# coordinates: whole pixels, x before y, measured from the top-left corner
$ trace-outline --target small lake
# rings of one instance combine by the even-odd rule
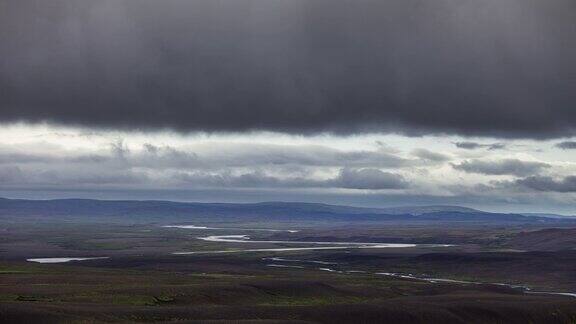
[[[81,261],[90,260],[103,259],[107,259],[110,257],[61,257],[59,258],[34,258],[28,259],[26,260],[30,262],[43,263],[65,263],[73,261]]]

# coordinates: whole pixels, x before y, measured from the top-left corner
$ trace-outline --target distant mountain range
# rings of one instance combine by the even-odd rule
[[[493,213],[457,206],[423,206],[384,208],[368,208],[311,203],[273,202],[244,204],[232,203],[196,203],[161,201],[118,201],[79,199],[39,200],[0,199],[0,218],[4,219],[13,217],[42,220],[57,219],[83,219],[115,221],[146,222],[211,222],[240,220],[247,221],[299,221],[376,222],[407,223],[475,223],[479,224],[528,223],[549,223],[553,224],[576,223],[576,219],[557,215]]]

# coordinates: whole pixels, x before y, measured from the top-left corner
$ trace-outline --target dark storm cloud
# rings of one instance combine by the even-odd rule
[[[539,173],[543,169],[552,167],[548,164],[539,162],[523,161],[515,159],[506,159],[504,160],[494,161],[472,160],[465,161],[458,164],[452,164],[454,169],[470,173],[475,173],[489,175],[506,175],[525,176]]]
[[[268,130],[301,133],[328,131],[342,132],[397,131],[414,134],[429,133],[523,137],[550,137],[574,134],[576,123],[576,2],[569,0],[390,0],[289,0],[107,0],[89,1],[67,0],[0,0],[0,121],[47,121],[103,127],[125,127],[133,129],[169,128],[184,131],[227,131]]]
[[[454,144],[457,148],[470,150],[483,149],[494,150],[498,150],[505,149],[507,144],[501,143],[483,144],[475,142],[471,142],[467,141],[465,142],[455,142]]]
[[[572,141],[565,141],[556,144],[556,147],[566,150],[576,149],[576,142]]]

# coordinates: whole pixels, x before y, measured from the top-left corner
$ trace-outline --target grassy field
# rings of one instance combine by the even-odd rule
[[[576,303],[567,297],[521,295],[511,289],[444,284],[440,285],[359,274],[340,274],[275,269],[258,275],[228,274],[212,274],[140,270],[113,269],[73,265],[51,265],[16,262],[2,262],[0,266],[2,279],[0,299],[2,322],[82,323],[99,322],[161,322],[223,319],[232,320],[296,320],[308,322],[331,323],[421,322],[430,321],[442,321],[461,323],[484,318],[488,323],[508,319],[519,323],[530,318],[533,322],[566,323],[576,318]]]
[[[393,272],[440,278],[521,284],[543,291],[576,291],[573,271],[576,267],[576,253],[569,251],[521,251],[508,249],[507,242],[521,231],[517,228],[458,228],[409,226],[400,228],[379,227],[305,227],[297,233],[220,230],[190,230],[163,228],[158,224],[96,224],[40,222],[1,224],[0,253],[0,323],[128,323],[132,322],[287,323],[576,323],[576,299],[565,296],[526,294],[520,290],[501,286],[430,282],[377,275],[376,272]],[[295,245],[208,242],[196,239],[200,236],[246,234],[258,240],[286,240],[419,243],[449,243],[457,246],[441,248],[420,247],[373,250],[369,249],[186,255],[171,255],[178,251],[203,251],[286,247]],[[101,257],[110,258],[59,264],[42,264],[26,262],[27,258],[60,257]],[[253,228],[270,227],[265,224],[248,224]],[[291,261],[273,261],[269,257],[280,257]]]

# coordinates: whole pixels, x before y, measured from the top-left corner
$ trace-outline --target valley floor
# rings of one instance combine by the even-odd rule
[[[564,293],[576,292],[576,252],[569,250],[537,251],[513,249],[508,242],[516,243],[524,228],[398,227],[308,226],[304,224],[275,224],[274,231],[262,231],[264,224],[243,224],[246,231],[227,228],[231,224],[211,224],[215,228],[166,228],[159,224],[102,224],[56,223],[3,225],[3,235],[0,239],[0,323],[138,323],[143,322],[178,323],[576,323],[576,298],[568,294],[545,294],[541,292]],[[290,250],[312,246],[340,246],[333,250]],[[236,236],[230,241],[200,239],[210,237],[226,237]],[[375,245],[393,244],[384,248],[360,248]],[[183,251],[203,252],[191,254],[174,254]],[[257,242],[245,242],[244,235]],[[32,263],[26,259],[45,259]]]

